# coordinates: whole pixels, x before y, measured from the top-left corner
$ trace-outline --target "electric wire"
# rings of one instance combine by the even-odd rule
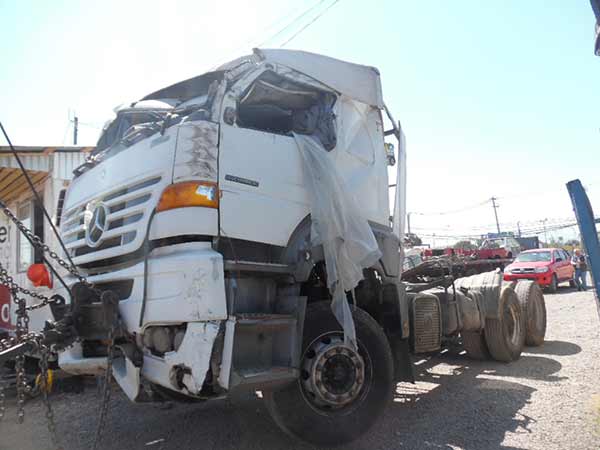
[[[487,200],[475,204],[463,207],[457,209],[439,212],[409,212],[410,215],[430,216],[434,216],[447,215],[456,214],[467,211],[479,208],[491,202],[491,199],[485,199]]]
[[[300,20],[309,14],[328,0],[320,0],[312,6],[308,8],[286,25],[278,31],[269,37],[258,44],[257,43],[257,47],[260,47],[271,41],[286,31]]]
[[[320,13],[309,22],[283,43],[279,47],[283,47],[286,45],[313,24],[320,18],[330,9],[337,4],[341,0],[334,0],[333,3],[332,3],[328,6]]]
[[[21,170],[31,190],[38,205],[41,209],[55,235],[67,258],[71,266],[75,266],[67,249],[60,235],[48,213],[41,199],[34,186],[32,181],[23,164],[6,131],[1,121],[0,122],[0,128]]]

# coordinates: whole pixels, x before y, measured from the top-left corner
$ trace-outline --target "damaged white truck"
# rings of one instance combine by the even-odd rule
[[[508,361],[518,357],[530,327],[520,306],[529,301],[543,306],[543,297],[529,284],[521,304],[512,286],[502,287],[500,274],[471,277],[454,286],[451,279],[402,284],[400,275],[405,208],[405,163],[403,134],[384,104],[378,70],[300,51],[255,50],[253,55],[240,58],[216,70],[162,89],[118,110],[115,119],[106,126],[91,159],[78,169],[65,198],[60,234],[81,278],[66,278],[70,289],[57,292],[68,301],[51,303],[56,324],[47,326],[46,335],[55,336],[60,368],[75,374],[102,374],[108,368],[130,400],[182,399],[217,400],[243,388],[261,392],[274,421],[290,434],[319,445],[342,444],[357,438],[378,420],[392,397],[397,380],[414,381],[410,354],[438,351],[445,340],[464,335],[468,353]],[[391,219],[388,168],[397,163],[395,206]],[[396,138],[397,153],[387,139]]]

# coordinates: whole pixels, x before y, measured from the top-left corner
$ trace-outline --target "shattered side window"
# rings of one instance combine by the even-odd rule
[[[336,144],[335,119],[333,108],[336,99],[333,94],[300,85],[270,72],[267,72],[260,77],[248,88],[239,101],[237,111],[237,126],[254,129],[271,133],[290,135],[294,132],[300,134],[313,135],[318,138],[327,150],[333,149]]]

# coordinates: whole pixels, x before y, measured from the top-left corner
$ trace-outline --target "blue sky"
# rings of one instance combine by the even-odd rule
[[[538,0],[494,2],[470,1],[379,1],[341,0],[286,46],[320,53],[380,68],[386,101],[405,129],[408,145],[408,209],[414,213],[448,211],[482,203],[493,195],[500,197],[499,217],[504,229],[515,229],[517,220],[524,226],[536,227],[546,217],[549,223],[573,217],[564,183],[576,177],[586,183],[593,205],[600,211],[599,141],[600,59],[593,55],[594,16],[587,1]],[[290,2],[270,0],[217,2],[196,0],[188,2],[37,2],[0,0],[0,48],[1,62],[0,117],[16,144],[59,145],[70,142],[69,111],[76,111],[82,122],[80,143],[94,145],[100,127],[118,104],[136,99],[156,89],[207,70],[218,63],[244,53],[272,35],[317,0]],[[459,213],[443,215],[412,215],[413,228],[426,235],[472,234],[495,228],[492,206],[488,204]],[[264,47],[278,47],[306,21],[267,41]],[[575,236],[575,228],[558,234]],[[327,0],[314,13],[332,2]]]

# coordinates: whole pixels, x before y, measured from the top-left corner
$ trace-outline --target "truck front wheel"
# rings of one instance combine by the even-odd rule
[[[341,445],[356,439],[368,430],[381,415],[392,397],[394,388],[394,371],[392,354],[387,338],[378,323],[363,310],[352,307],[358,346],[358,352],[344,345],[342,329],[331,312],[330,302],[318,302],[308,306],[304,326],[300,379],[285,389],[263,393],[267,408],[275,421],[284,431],[305,441],[318,445]]]

